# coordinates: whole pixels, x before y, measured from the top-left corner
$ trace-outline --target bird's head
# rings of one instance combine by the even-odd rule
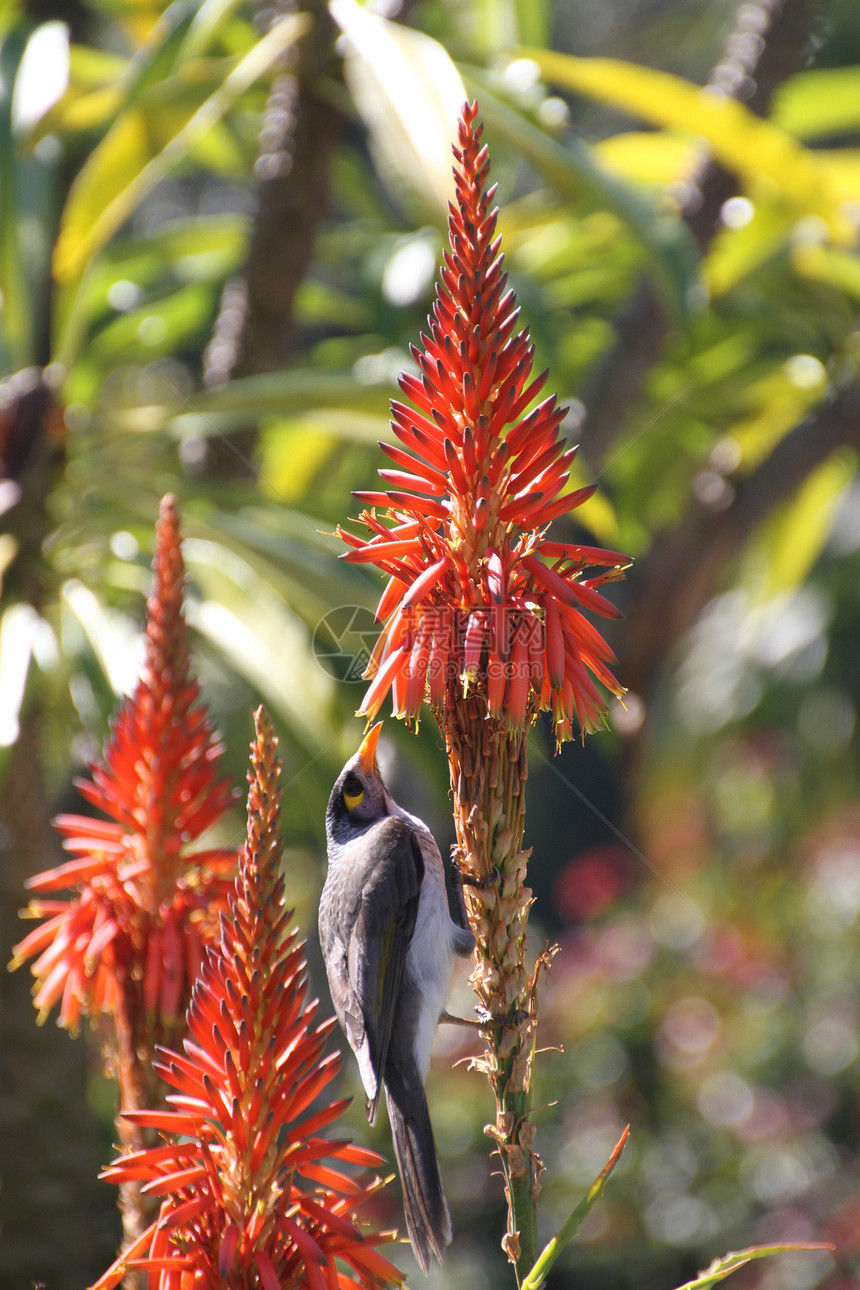
[[[329,800],[326,815],[327,834],[330,841],[344,842],[389,813],[389,797],[380,773],[377,758],[377,747],[382,721],[368,732],[354,756],[347,762],[336,781]]]

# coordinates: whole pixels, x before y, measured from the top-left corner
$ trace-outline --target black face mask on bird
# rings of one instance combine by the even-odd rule
[[[355,836],[356,831],[367,827],[384,816],[392,814],[391,807],[393,803],[380,776],[376,759],[374,742],[372,749],[360,750],[346,765],[337,780],[329,801],[326,818],[327,835],[340,842],[347,842]]]
[[[424,1090],[433,1037],[447,997],[453,954],[470,954],[475,938],[450,918],[441,853],[427,827],[393,800],[381,779],[376,754],[381,723],[372,729],[337,779],[326,812],[328,870],[319,909],[320,940],[335,1011],[358,1061],[370,1123],[375,1121],[380,1095],[384,1089],[401,1181],[408,1232],[417,1260],[426,1273],[432,1252],[441,1262],[452,1231]]]

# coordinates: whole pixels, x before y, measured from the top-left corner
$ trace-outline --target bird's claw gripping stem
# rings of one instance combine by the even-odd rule
[[[519,1027],[529,1018],[530,1014],[523,1010],[515,1010],[507,1014],[495,1015],[484,1012],[482,1016],[477,1019],[469,1019],[457,1017],[443,1010],[439,1017],[440,1022],[459,1025],[483,1031],[490,1028]]]
[[[482,890],[493,888],[498,889],[501,884],[501,874],[498,868],[494,867],[488,875],[475,875],[465,870],[463,863],[458,854],[458,848],[453,847],[451,858],[451,880],[460,926],[465,929],[469,929],[469,925],[463,892],[463,888],[467,886]]]

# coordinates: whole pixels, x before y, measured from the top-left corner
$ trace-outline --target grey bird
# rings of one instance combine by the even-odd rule
[[[440,1262],[451,1239],[451,1225],[424,1088],[433,1038],[448,993],[453,954],[469,955],[474,945],[473,935],[450,918],[440,849],[424,823],[395,804],[380,775],[376,752],[381,722],[367,734],[357,753],[346,763],[333,788],[326,812],[328,870],[319,908],[320,940],[335,1012],[358,1061],[369,1121],[375,1123],[380,1093],[384,1089],[403,1196],[407,1230],[416,1258],[427,1274],[431,1251]]]

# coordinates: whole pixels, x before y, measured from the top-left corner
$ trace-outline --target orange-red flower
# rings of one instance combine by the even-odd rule
[[[153,566],[154,587],[148,604],[146,654],[142,677],[115,717],[102,762],[91,765],[92,779],[77,781],[82,796],[109,819],[63,814],[54,822],[74,860],[29,879],[28,887],[41,895],[29,905],[26,915],[45,920],[15,947],[14,966],[34,957],[35,1003],[43,1019],[59,1001],[59,1024],[75,1029],[82,1012],[93,1017],[103,1012],[119,1014],[135,1040],[146,1030],[162,1030],[183,1016],[208,943],[212,940],[235,873],[235,851],[194,850],[194,843],[224,812],[234,799],[232,788],[217,773],[221,750],[190,671],[187,630],[182,611],[184,572],[175,500],[166,496],[161,506]],[[43,898],[41,894],[73,889],[71,899]]]
[[[484,694],[488,713],[517,730],[527,725],[537,711],[552,707],[558,741],[569,737],[574,710],[583,732],[597,728],[607,705],[602,687],[617,695],[623,692],[610,670],[613,652],[582,611],[613,618],[620,614],[597,588],[618,577],[630,560],[616,552],[547,540],[549,523],[593,495],[594,485],[563,492],[576,451],[558,434],[565,412],[552,395],[529,411],[548,374],[531,379],[534,350],[526,330],[516,331],[519,312],[504,271],[491,190],[485,187],[489,169],[487,149],[481,146],[476,103],[462,109],[455,169],[457,204],[450,207],[449,244],[427,333],[412,351],[421,375],[403,374],[399,383],[410,404],[392,400],[392,430],[404,446],[381,445],[396,467],[379,471],[388,489],[355,494],[372,508],[360,516],[372,535],[368,539],[337,529],[350,548],[345,560],[375,564],[390,577],[376,613],[385,622],[368,672],[373,678],[360,709],[372,720],[391,688],[395,714],[416,722],[426,695],[438,712],[461,686]],[[585,576],[590,567],[605,571]]]
[[[376,1154],[320,1135],[342,1113],[349,1099],[338,1100],[306,1113],[340,1068],[340,1055],[322,1056],[333,1019],[315,1027],[316,1001],[308,1003],[304,955],[284,906],[284,883],[279,868],[276,744],[267,715],[259,709],[252,748],[247,839],[219,943],[209,952],[191,1002],[183,1053],[160,1049],[158,1069],[171,1090],[172,1110],[131,1112],[133,1123],[161,1132],[164,1144],[117,1159],[102,1176],[113,1182],[143,1184],[143,1191],[162,1198],[158,1217],[100,1279],[93,1290],[112,1290],[132,1269],[148,1273],[150,1287],[162,1290],[239,1290],[307,1287],[312,1290],[400,1285],[402,1274],[375,1248],[391,1236],[365,1236],[356,1227],[355,1211],[380,1184],[378,1179],[364,1189],[340,1169],[343,1164],[377,1165]]]

